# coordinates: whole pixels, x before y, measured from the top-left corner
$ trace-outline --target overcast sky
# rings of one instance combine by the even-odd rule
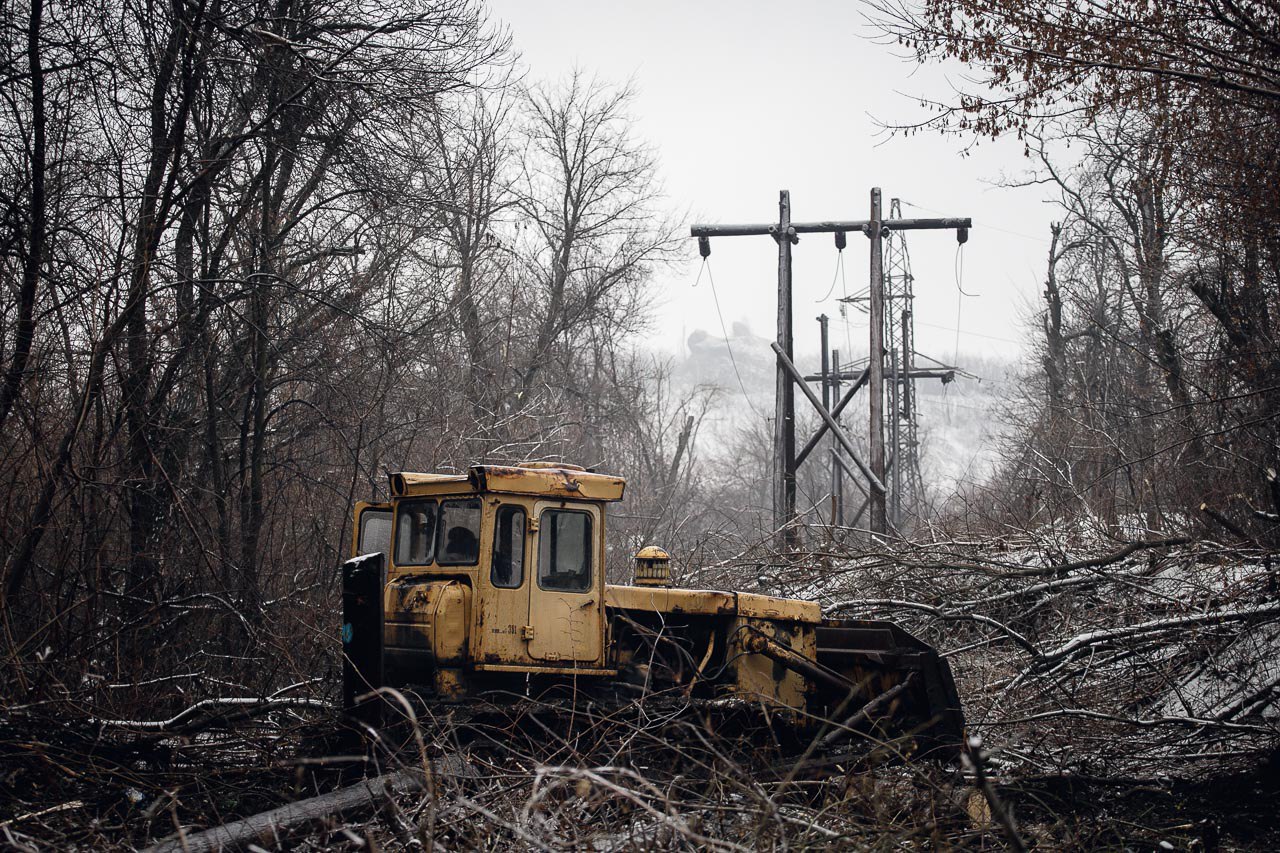
[[[877,43],[858,3],[838,2],[609,2],[602,0],[490,0],[493,16],[508,25],[530,80],[555,80],[577,67],[608,81],[633,81],[638,94],[634,109],[639,134],[657,149],[670,206],[691,222],[735,223],[776,221],[778,190],[790,189],[794,221],[868,218],[870,187],[881,186],[887,211],[892,196],[904,200],[903,216],[970,216],[975,226],[961,258],[963,290],[978,295],[960,300],[957,291],[957,246],[953,232],[912,232],[907,239],[916,282],[917,350],[949,361],[956,346],[957,315],[960,353],[1017,356],[1027,314],[1037,309],[1048,246],[1048,224],[1056,215],[1043,189],[997,188],[1002,176],[1017,176],[1029,166],[1016,139],[984,144],[962,156],[964,141],[928,133],[888,139],[880,123],[907,123],[925,116],[918,97],[947,98],[963,69],[918,68],[895,47]],[[775,329],[776,248],[768,236],[713,239],[711,265],[726,325],[745,320],[757,334],[772,338]],[[817,353],[817,314],[831,315],[836,346],[847,336],[865,350],[866,316],[850,309],[846,327],[840,317],[836,251],[830,235],[804,235],[794,254],[796,343],[797,353]],[[657,280],[659,303],[653,344],[676,353],[689,333],[701,327],[719,336],[719,320],[706,275],[695,289],[699,267],[696,240],[689,239],[686,268]],[[864,288],[868,273],[868,240],[852,234],[843,258],[848,291]]]

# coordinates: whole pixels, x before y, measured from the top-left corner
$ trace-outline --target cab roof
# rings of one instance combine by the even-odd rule
[[[491,465],[474,465],[464,474],[398,472],[390,475],[390,490],[393,497],[399,497],[472,493],[500,493],[606,502],[622,500],[626,480],[617,476],[590,472],[576,465],[540,462],[509,466]]]

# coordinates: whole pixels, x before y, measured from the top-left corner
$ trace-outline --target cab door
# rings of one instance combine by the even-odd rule
[[[487,515],[490,521],[483,547],[479,583],[482,591],[476,627],[478,646],[476,663],[483,668],[489,666],[520,666],[534,663],[528,648],[531,575],[530,502],[504,498],[488,498]]]
[[[541,662],[596,663],[601,661],[604,646],[602,525],[598,508],[590,505],[540,501],[534,505],[534,523],[531,541],[531,564],[529,622],[532,635],[528,642],[529,655]]]

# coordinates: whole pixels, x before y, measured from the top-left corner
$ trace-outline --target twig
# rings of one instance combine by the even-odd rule
[[[288,698],[264,699],[245,697],[227,697],[201,700],[169,719],[160,721],[89,719],[90,723],[106,727],[165,732],[191,728],[182,725],[200,712],[212,708],[239,708],[241,715],[250,715],[285,707],[322,709],[329,710],[334,707],[331,703],[323,700],[307,698]],[[206,725],[219,719],[216,715],[200,723]]]
[[[5,828],[15,823],[65,811],[83,808],[85,804],[80,800],[75,800],[34,812],[18,815],[6,821],[0,822],[0,828]]]
[[[969,738],[966,751],[962,755],[962,759],[967,768],[973,772],[975,784],[986,800],[993,816],[1003,829],[1010,847],[1018,853],[1026,853],[1027,847],[1019,835],[1011,813],[999,798],[985,770],[985,758],[982,748],[982,741],[979,736],[974,735]]]

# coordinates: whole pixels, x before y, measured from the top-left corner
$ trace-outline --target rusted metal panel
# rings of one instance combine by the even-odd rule
[[[838,673],[820,664],[813,659],[812,651],[808,654],[798,651],[786,642],[781,642],[776,638],[754,626],[748,626],[743,646],[750,652],[761,654],[814,681],[821,682],[837,690],[852,691],[857,686]]]
[[[392,495],[398,497],[428,495],[457,494],[468,494],[474,491],[470,477],[463,474],[441,474],[406,472],[398,472],[390,475],[390,490]]]
[[[892,623],[880,621],[825,619],[817,629],[817,661],[855,683],[864,685],[858,700],[865,702],[902,684],[915,672],[919,676],[895,698],[893,716],[906,728],[913,729],[920,748],[937,756],[954,755],[963,741],[964,716],[948,662],[930,646]],[[838,691],[819,690],[811,699],[818,712],[830,711],[843,698]]]
[[[588,472],[577,466],[549,467],[542,464],[515,466],[479,465],[471,467],[468,474],[445,474],[398,472],[390,476],[391,493],[396,497],[475,493],[484,492],[609,502],[622,500],[626,481],[618,476]]]
[[[816,624],[821,621],[821,607],[817,602],[795,599],[789,599],[749,593],[738,593],[738,612],[742,615],[766,619],[776,619]]]
[[[620,609],[670,613],[718,615],[733,615],[737,613],[736,595],[732,592],[651,587],[608,585],[605,591],[606,606]]]
[[[387,583],[384,593],[385,627],[385,644],[389,647],[428,650],[433,665],[464,664],[469,650],[468,629],[471,615],[472,593],[470,586],[452,580],[423,582],[412,577]]]
[[[740,616],[734,619],[729,636],[729,658],[732,662],[733,681],[728,687],[732,693],[765,701],[799,711],[806,710],[809,683],[804,674],[760,653],[752,645],[753,638],[763,637],[775,643],[797,651],[799,657],[812,653],[816,646],[814,627],[808,624],[792,622],[782,622]]]
[[[383,630],[384,612],[381,606],[380,593],[386,577],[384,556],[378,554],[346,560],[342,568],[342,612],[343,708],[370,722],[377,722],[379,717],[379,702],[356,702],[357,698],[385,684]]]
[[[606,605],[614,608],[657,612],[716,615],[739,615],[762,619],[771,619],[816,624],[821,621],[820,604],[810,601],[787,599],[755,594],[722,591],[609,585],[606,589]]]
[[[592,473],[571,468],[479,465],[471,468],[471,476],[478,491],[508,493],[591,501],[618,501],[622,499],[626,481],[618,476]]]

